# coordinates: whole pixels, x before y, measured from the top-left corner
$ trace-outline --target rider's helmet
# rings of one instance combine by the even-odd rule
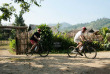
[[[39,28],[36,30],[41,32],[41,29]]]
[[[87,30],[87,28],[86,27],[82,27],[83,31]]]

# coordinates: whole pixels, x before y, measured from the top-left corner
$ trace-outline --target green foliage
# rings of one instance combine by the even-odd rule
[[[92,46],[98,50],[96,51],[100,51],[104,50],[104,47],[101,42],[97,41],[93,41],[93,45]]]
[[[10,39],[10,44],[9,45],[11,49],[11,50],[15,51],[16,49],[16,43],[15,39]]]
[[[103,46],[104,50],[108,51],[109,50],[110,52],[110,42],[102,45],[104,46],[104,48]]]
[[[10,37],[11,39],[15,39],[16,35],[16,31],[17,30],[13,29],[11,31]]]
[[[104,27],[99,30],[99,31],[101,35],[102,35],[104,39],[104,43],[107,43],[108,42],[106,34],[110,32],[110,30],[106,27]]]
[[[2,15],[0,17],[0,27],[1,25],[1,21],[4,20],[6,21],[9,20],[9,22],[11,17],[13,14],[17,14],[13,12],[17,11],[16,10],[13,5],[12,7],[11,4],[13,3],[7,4],[9,3],[4,3],[3,6],[0,6],[0,10],[2,13]],[[32,0],[28,1],[24,0],[14,0],[15,3],[19,4],[21,9],[20,13],[21,11],[23,15],[25,12],[29,12],[31,10],[29,9],[33,4],[39,7],[42,6],[38,4],[37,1],[38,0]],[[22,21],[23,21],[23,20],[22,19]],[[23,23],[23,25],[24,25],[24,24]],[[12,1],[13,1],[13,0],[12,0]]]
[[[53,47],[55,48],[51,51],[54,52],[55,52],[56,49],[57,53],[63,53],[67,52],[68,47],[72,45],[75,46],[77,45],[73,42],[73,38],[70,39],[66,34],[67,33],[63,34],[59,33],[60,34],[54,34],[54,38],[53,36],[54,42],[60,42],[61,43],[61,47],[57,48]]]
[[[45,47],[51,50],[53,45],[53,36],[51,28],[49,27],[45,24],[43,24],[39,25],[36,29],[36,31],[38,27],[39,28],[41,29],[41,40],[43,41],[43,45],[45,45]]]
[[[61,25],[61,24],[58,23],[56,26],[57,31],[59,34],[59,29]]]
[[[14,11],[15,13],[15,9],[13,5],[12,7],[11,4],[4,3],[3,6],[0,7],[0,11],[3,13],[0,17],[0,22],[2,19],[6,21],[9,20],[10,20],[10,19],[12,15]]]
[[[21,10],[24,12],[22,13],[29,12],[30,4],[26,2],[24,2],[20,4]]]
[[[32,7],[30,6],[34,4],[35,5],[39,7],[40,6],[37,2],[37,0],[28,0],[30,1],[22,0],[14,0],[14,2],[20,4],[21,9],[25,14],[25,12],[29,12],[30,9],[28,8]]]
[[[106,33],[110,32],[108,31],[110,30],[106,27],[104,27],[100,29],[100,34],[104,37],[106,37]]]
[[[24,19],[23,20],[23,15],[22,10],[19,15],[19,17],[16,13],[15,16],[15,23],[12,25],[17,26],[25,26]]]

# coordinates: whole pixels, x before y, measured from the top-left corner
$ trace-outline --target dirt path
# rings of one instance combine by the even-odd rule
[[[13,54],[10,54],[8,50],[4,49],[1,49],[0,52],[0,56],[1,56],[5,55],[3,56],[8,55],[9,56]]]
[[[49,56],[44,58],[39,56],[39,55],[34,56],[30,57],[28,57],[24,55],[10,55],[8,51],[4,51],[2,50],[3,51],[2,53],[4,54],[4,52],[7,53],[6,55],[3,55],[0,53],[1,54],[0,57],[0,74],[110,74],[110,52],[98,52],[98,55],[96,59],[87,59],[84,57],[79,56],[76,58],[71,58],[67,57],[67,54],[49,54]]]

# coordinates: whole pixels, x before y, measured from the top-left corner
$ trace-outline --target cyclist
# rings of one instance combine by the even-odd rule
[[[40,30],[38,27],[37,32],[34,33],[30,39],[30,41],[32,45],[31,50],[30,48],[29,53],[32,52],[33,49],[37,46],[38,42],[39,40],[40,42],[40,36],[41,28]],[[36,53],[38,51],[37,49]]]
[[[86,27],[82,27],[82,30],[77,32],[74,38],[74,42],[78,44],[75,50],[72,51],[72,53],[76,53],[79,52],[79,54],[83,56],[78,50],[80,48],[81,48],[83,43],[82,42],[82,41],[86,41],[85,37],[84,36],[85,31],[86,33],[87,28]]]

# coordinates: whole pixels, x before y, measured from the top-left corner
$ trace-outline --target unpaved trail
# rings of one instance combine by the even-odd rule
[[[10,52],[4,48],[5,49],[0,49],[0,55],[3,55],[1,56],[5,55],[4,56],[7,55],[9,56],[13,54],[8,53]]]
[[[12,55],[6,50],[7,51],[0,50],[0,52],[3,52],[1,53],[0,54],[0,74],[110,74],[110,52],[98,52],[96,59],[88,59],[83,56],[84,57],[79,56],[76,58],[71,58],[67,57],[67,54],[49,54],[49,56],[47,57],[40,57],[39,55],[35,55],[31,57],[28,57],[24,55]]]

